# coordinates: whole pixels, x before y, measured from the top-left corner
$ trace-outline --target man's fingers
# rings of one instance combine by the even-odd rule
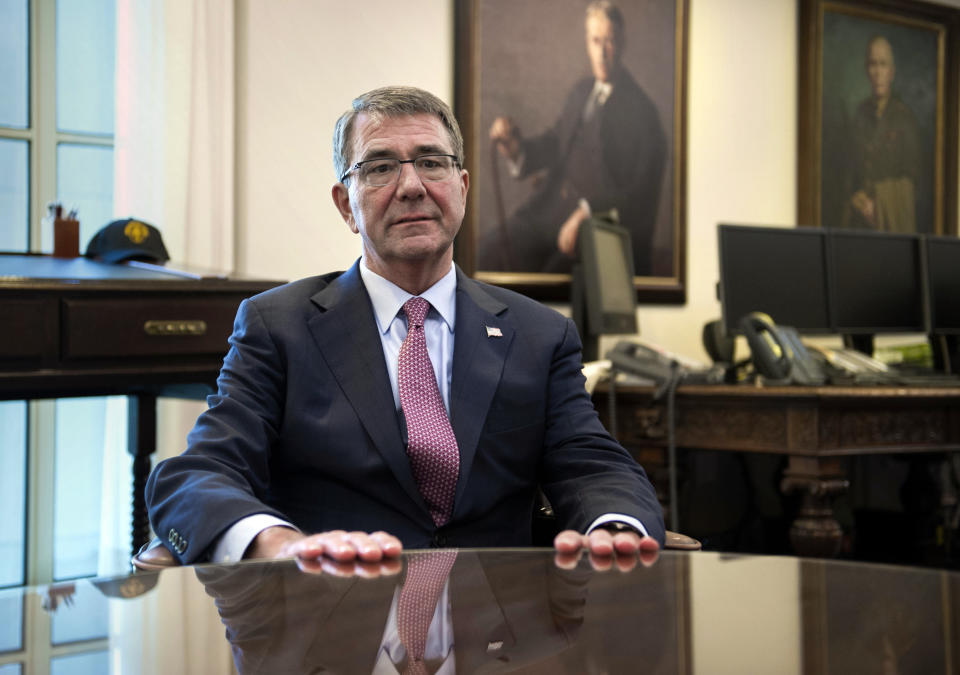
[[[582,548],[586,546],[586,537],[575,530],[565,530],[556,535],[554,542],[554,546],[557,551],[561,553],[576,553]]]
[[[558,534],[554,540],[554,547],[557,552],[555,563],[560,569],[573,569],[578,563],[581,551],[586,549],[592,567],[597,571],[605,571],[615,567],[623,573],[635,569],[638,560],[645,568],[655,564],[659,557],[660,546],[656,540],[648,536],[642,536],[634,532],[612,532],[602,529],[597,529],[586,536],[572,530],[566,530]]]
[[[397,537],[381,531],[370,534],[360,531],[345,532],[341,529],[309,536],[286,545],[281,552],[281,557],[296,557],[300,559],[319,559],[324,557],[340,562],[351,562],[355,560],[374,563],[378,562],[386,557],[396,558],[402,553],[402,544]]]
[[[659,557],[660,549],[659,543],[650,536],[641,538],[638,556],[641,562],[645,567],[649,567],[656,563]]]
[[[612,556],[615,550],[614,545],[614,537],[612,533],[603,529],[596,529],[588,535],[588,544],[590,553],[597,556]]]
[[[385,557],[390,558],[398,558],[402,552],[403,548],[401,541],[395,536],[382,531],[377,531],[370,535],[371,539],[377,544]]]

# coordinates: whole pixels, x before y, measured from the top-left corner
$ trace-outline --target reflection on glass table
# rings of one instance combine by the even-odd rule
[[[426,672],[621,673],[705,673],[728,672],[799,673],[945,673],[958,671],[960,574],[946,571],[780,557],[664,552],[652,566],[597,565],[587,557],[558,567],[552,550],[534,549],[409,552],[394,566],[354,568],[330,565],[320,574],[307,574],[288,561],[177,568],[116,578],[79,580],[69,611],[106,602],[108,650],[91,651],[85,658],[112,673],[223,673],[402,672],[411,659],[421,658]],[[0,601],[22,602],[27,611],[62,612],[65,603],[50,603],[48,587],[4,591]],[[23,672],[31,672],[31,649],[5,645],[0,653],[0,673],[18,672],[11,664],[23,664]],[[61,667],[50,661],[50,673]]]

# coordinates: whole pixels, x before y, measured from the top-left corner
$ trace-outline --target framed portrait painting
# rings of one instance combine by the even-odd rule
[[[958,10],[932,4],[894,0],[800,0],[798,224],[905,233],[957,233],[957,64]]]
[[[541,300],[568,301],[579,225],[590,216],[614,217],[631,235],[637,297],[640,302],[685,302],[685,147],[686,55],[688,0],[606,0],[558,3],[553,0],[457,0],[455,109],[465,136],[466,166],[472,179],[466,217],[455,247],[458,263],[474,278],[515,289]]]

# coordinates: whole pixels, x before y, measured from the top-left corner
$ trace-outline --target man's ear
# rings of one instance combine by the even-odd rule
[[[342,182],[337,182],[332,189],[332,197],[335,205],[341,214],[342,217],[350,229],[355,233],[359,232],[355,222],[351,205],[349,192],[347,188]]]

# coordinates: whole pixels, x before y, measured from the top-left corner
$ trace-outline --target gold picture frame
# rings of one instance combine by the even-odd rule
[[[800,0],[799,10],[798,225],[941,234],[957,233],[958,53],[958,10],[926,3],[897,0]]]
[[[569,301],[571,275],[565,267],[569,261],[550,248],[564,219],[543,214],[562,201],[549,188],[558,173],[548,168],[524,181],[515,179],[490,140],[490,128],[496,117],[509,116],[527,138],[541,138],[560,127],[565,110],[584,105],[576,100],[579,85],[593,81],[585,43],[585,3],[557,3],[550,0],[457,0],[455,5],[456,39],[455,111],[465,136],[466,166],[472,181],[466,216],[456,244],[457,261],[473,278],[511,288],[541,300]],[[623,196],[611,198],[621,214],[621,222],[633,235],[636,295],[640,302],[682,304],[686,298],[686,133],[688,0],[621,0],[615,3],[623,18],[622,71],[628,73],[632,88],[616,85],[624,93],[638,88],[644,92],[631,100],[632,110],[619,116],[623,123],[616,129],[623,143],[604,139],[604,152],[626,151],[628,157],[661,156],[631,139],[654,136],[640,125],[659,120],[663,135],[662,165],[653,159],[629,179],[642,176]],[[535,231],[539,248],[530,256],[518,242],[532,243]],[[617,184],[625,173],[609,167],[610,185]],[[558,147],[569,148],[569,139],[556,134]],[[636,101],[642,97],[650,114],[638,110]],[[534,228],[531,220],[543,218]]]

